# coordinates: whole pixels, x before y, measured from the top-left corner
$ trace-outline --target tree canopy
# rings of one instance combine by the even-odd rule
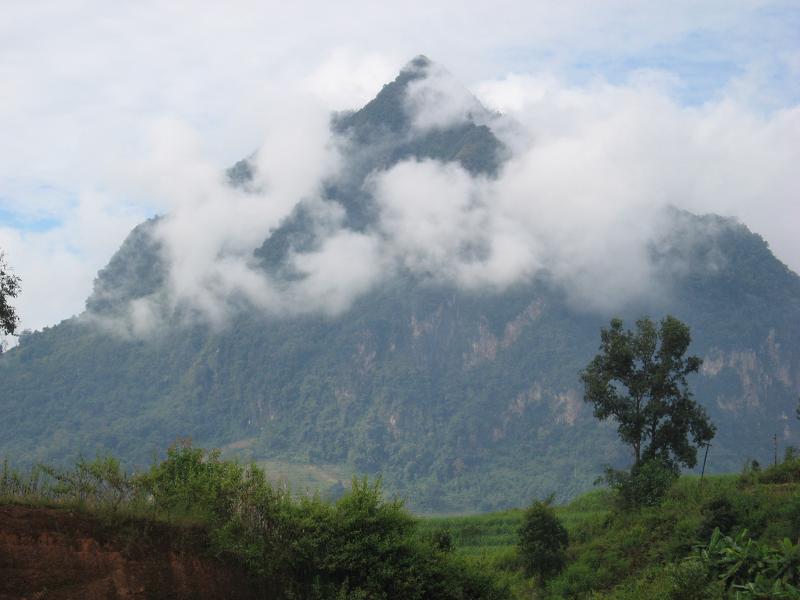
[[[704,409],[693,400],[687,381],[687,375],[698,372],[703,360],[696,356],[685,356],[691,341],[690,328],[675,317],[667,316],[658,325],[649,318],[638,319],[635,331],[624,330],[621,319],[612,319],[609,328],[602,328],[600,351],[581,374],[585,388],[584,401],[594,404],[594,416],[601,420],[613,417],[618,424],[618,433],[623,442],[632,447],[634,459],[634,470],[643,461],[658,459],[676,468],[680,465],[694,467],[697,461],[697,447],[707,443],[713,438],[716,428],[710,421]]]
[[[19,292],[19,288],[20,278],[12,273],[10,271],[6,263],[4,253],[0,250],[0,334],[13,334],[18,324],[18,317],[15,308],[9,304],[9,299],[16,297]]]

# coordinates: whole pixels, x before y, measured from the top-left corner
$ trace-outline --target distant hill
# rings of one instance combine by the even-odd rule
[[[673,314],[692,326],[693,352],[705,358],[702,375],[690,382],[697,398],[705,405],[719,429],[708,459],[711,471],[738,470],[747,457],[770,460],[774,433],[782,446],[800,442],[794,411],[800,386],[800,278],[774,257],[763,239],[732,219],[668,210],[663,243],[653,248],[650,259],[672,292],[655,303],[640,301],[606,314],[578,309],[546,274],[499,293],[467,291],[405,273],[359,298],[343,315],[278,317],[243,309],[220,331],[201,323],[166,326],[147,339],[123,339],[91,324],[123,313],[131,300],[161,294],[167,273],[152,219],[136,227],[98,276],[84,314],[23,338],[19,347],[0,357],[0,453],[18,462],[63,459],[109,450],[130,461],[145,463],[179,436],[190,436],[202,445],[218,445],[251,458],[334,466],[333,472],[381,473],[388,490],[405,496],[413,509],[437,512],[491,510],[520,505],[551,492],[564,499],[589,488],[604,463],[624,464],[629,460],[610,423],[598,424],[583,401],[578,374],[597,350],[600,329],[614,315],[630,321],[644,314]],[[370,173],[411,157],[458,163],[472,173],[495,177],[509,152],[491,130],[491,114],[477,109],[455,124],[420,132],[411,127],[402,101],[409,83],[425,76],[429,61],[418,57],[360,111],[335,115],[331,126],[344,142],[345,169],[326,184],[325,196],[345,208],[345,226],[357,232],[369,228],[376,210],[365,179]],[[286,256],[316,244],[314,214],[303,202],[255,251],[254,260],[277,280],[294,278]],[[251,163],[244,159],[227,172],[231,185],[246,187],[254,175]]]

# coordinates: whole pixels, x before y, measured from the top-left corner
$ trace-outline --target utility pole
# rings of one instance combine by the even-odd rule
[[[706,443],[705,446],[705,451],[703,463],[701,471],[701,477],[700,481],[702,482],[704,477],[704,472],[705,470],[708,453],[709,448],[711,445],[710,443]]]
[[[777,436],[776,432],[773,436],[774,454],[774,465],[776,466],[778,461],[777,444]]]

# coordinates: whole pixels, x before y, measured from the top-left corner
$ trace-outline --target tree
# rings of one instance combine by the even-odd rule
[[[524,562],[525,571],[529,575],[537,575],[542,582],[556,575],[562,571],[566,562],[566,549],[569,542],[568,533],[566,529],[556,516],[551,504],[551,499],[543,501],[535,501],[526,510],[523,516],[522,526],[518,529],[520,554]]]
[[[0,250],[0,334],[13,334],[18,324],[18,317],[14,308],[8,302],[8,298],[16,298],[19,291],[19,286],[20,278],[9,271],[5,259],[4,253]]]
[[[624,330],[621,319],[613,319],[608,329],[602,328],[600,351],[581,374],[585,388],[584,401],[593,403],[595,417],[604,420],[611,417],[617,421],[620,439],[632,448],[634,461],[632,471],[636,471],[642,462],[656,459],[676,469],[682,464],[691,468],[697,464],[697,448],[711,441],[716,430],[703,408],[694,401],[686,380],[687,375],[698,372],[703,360],[695,356],[684,357],[691,340],[689,327],[675,317],[667,316],[657,325],[648,317],[636,321],[636,331]]]

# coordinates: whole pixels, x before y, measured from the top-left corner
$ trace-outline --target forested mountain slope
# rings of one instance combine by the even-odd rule
[[[578,372],[597,351],[599,329],[614,315],[628,320],[671,313],[692,326],[693,352],[705,358],[702,374],[691,382],[696,398],[705,405],[719,430],[708,461],[712,471],[737,470],[748,456],[768,460],[774,433],[783,445],[800,441],[794,409],[800,384],[800,279],[773,256],[764,240],[733,220],[669,209],[649,258],[668,292],[651,301],[637,300],[604,312],[577,307],[547,272],[502,290],[468,290],[406,271],[361,296],[342,314],[273,315],[243,308],[223,327],[177,319],[144,339],[115,335],[97,324],[121,316],[132,300],[163,294],[167,267],[151,220],[137,227],[99,275],[84,314],[23,338],[19,347],[0,357],[0,453],[18,462],[58,459],[108,450],[142,464],[180,435],[206,445],[233,446],[250,457],[343,466],[355,472],[383,475],[387,489],[407,497],[412,508],[437,512],[488,510],[526,503],[532,497],[554,492],[563,499],[589,487],[604,463],[624,464],[628,459],[611,425],[596,422],[583,402]],[[336,115],[331,125],[343,141],[344,168],[326,183],[325,198],[342,206],[349,231],[370,230],[376,210],[366,181],[372,173],[403,160],[428,158],[458,164],[477,176],[495,177],[509,152],[492,132],[493,115],[478,108],[450,127],[418,132],[410,125],[402,99],[410,82],[424,76],[429,63],[420,57],[360,111]],[[286,257],[317,244],[314,212],[302,202],[254,253],[253,260],[277,282],[297,277]],[[248,186],[253,167],[246,159],[227,172],[232,186]]]

